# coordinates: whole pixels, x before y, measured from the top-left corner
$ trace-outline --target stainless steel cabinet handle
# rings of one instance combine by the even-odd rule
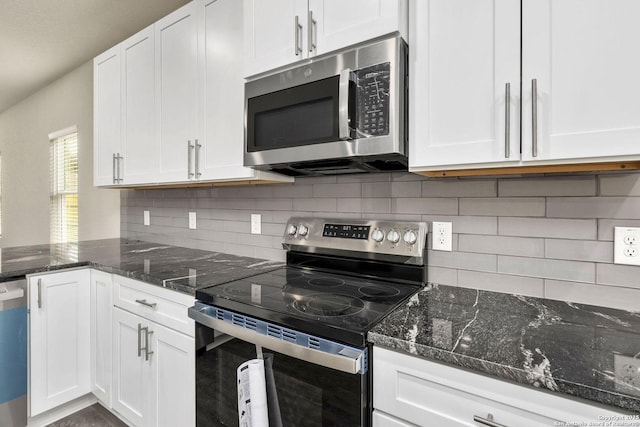
[[[317,26],[317,22],[313,18],[313,12],[310,10],[308,13],[308,20],[307,24],[308,26],[307,37],[309,48],[308,46],[308,50],[311,54],[316,50]]]
[[[157,305],[157,303],[150,303],[145,300],[147,299],[141,299],[143,300],[137,299],[134,301],[145,306],[155,309]]]
[[[200,179],[199,178],[202,174],[200,171],[200,149],[202,145],[198,143],[198,141],[196,138],[195,143],[195,175],[196,179]]]
[[[188,179],[191,179],[194,175],[191,168],[192,160],[192,151],[194,148],[194,146],[192,145],[190,140],[188,140]]]
[[[123,156],[120,155],[120,153],[116,153],[114,158],[115,168],[115,180],[114,178],[115,183],[120,183],[123,181],[122,174],[121,161],[123,160]]]
[[[505,158],[510,158],[510,83],[506,83],[505,88]]]
[[[488,414],[486,418],[483,418],[479,416],[475,415],[474,416],[473,418],[474,422],[488,426],[493,427],[508,427],[504,425],[493,421],[493,416],[492,414]]]
[[[138,347],[137,349],[138,357],[141,357],[142,351],[142,347],[141,338],[142,334],[141,333],[143,329],[140,323],[138,323],[138,330],[137,343]]]
[[[302,52],[302,48],[300,45],[300,33],[302,30],[302,25],[300,25],[298,16],[295,16],[294,25],[294,50],[295,56],[297,56]]]
[[[153,331],[150,331],[147,326],[145,329],[145,360],[148,361],[150,355],[154,354],[154,352],[153,351],[149,351],[150,349],[149,342],[150,344],[149,337],[149,336],[153,334]]]
[[[532,79],[532,157],[537,157],[538,153],[538,147],[537,142],[538,137],[537,132],[538,121],[537,114],[537,79]]]
[[[38,308],[42,308],[42,293],[41,295],[42,279],[40,278],[38,278],[37,283],[37,302]]]
[[[116,170],[116,166],[117,158],[116,153],[113,153],[112,165],[113,169],[112,173],[113,179],[113,183],[115,184],[117,183]]]

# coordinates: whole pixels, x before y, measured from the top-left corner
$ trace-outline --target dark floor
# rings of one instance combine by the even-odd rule
[[[96,403],[86,408],[68,416],[58,421],[48,425],[47,427],[126,427],[126,425],[102,406]]]

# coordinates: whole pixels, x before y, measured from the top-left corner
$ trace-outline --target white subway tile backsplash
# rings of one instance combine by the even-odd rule
[[[553,280],[545,280],[544,288],[545,292],[545,298],[576,303],[602,306],[632,311],[640,313],[640,307],[638,303],[640,300],[640,289],[634,289],[625,287],[609,286],[600,286],[592,284],[588,284]]]
[[[561,198],[549,198],[547,201],[547,216],[551,217],[572,218],[614,218],[637,219],[640,212],[640,197],[565,197]]]
[[[489,180],[484,179],[474,180],[460,180],[456,179],[428,180],[422,182],[422,197],[497,197],[497,184],[495,179]]]
[[[458,270],[458,286],[463,287],[480,289],[497,292],[517,294],[536,297],[543,297],[544,293],[544,283],[543,279],[537,278],[514,276],[465,270]]]
[[[591,283],[595,283],[596,274],[595,263],[547,259],[520,257],[499,255],[497,271],[500,273],[549,279],[554,279],[570,281],[577,281]]]
[[[600,188],[599,196],[640,196],[640,174],[636,173],[632,173],[628,174],[608,174],[599,176]]]
[[[472,235],[460,235],[458,241],[458,250],[465,252],[473,252],[495,254],[509,255],[531,257],[544,257],[544,239],[536,238],[529,238],[498,236]]]
[[[609,263],[613,262],[613,242],[605,242],[581,240],[546,239],[546,243],[545,258],[585,261]]]
[[[282,261],[286,255],[280,245],[286,221],[293,216],[325,216],[333,218],[362,218],[416,221],[449,221],[453,223],[454,252],[428,251],[428,280],[448,285],[470,287],[626,308],[636,304],[640,290],[640,267],[612,265],[613,226],[640,226],[640,173],[502,177],[431,179],[405,172],[390,173],[298,178],[295,184],[284,184],[183,189],[121,190],[121,235],[125,237]],[[262,235],[250,235],[250,216],[254,212],[262,215]],[[194,210],[198,213],[198,230],[188,230],[187,213]],[[142,226],[143,210],[151,210],[151,226]]]
[[[498,234],[510,236],[537,237],[595,240],[597,233],[597,221],[594,219],[562,219],[540,218],[522,218],[502,217],[498,219]]]
[[[595,196],[597,188],[595,176],[581,176],[577,177],[547,177],[516,179],[498,179],[498,195],[501,197],[523,197],[546,196]]]
[[[458,213],[458,199],[454,198],[393,198],[391,204],[392,213],[427,214],[432,214],[455,215]]]
[[[537,217],[541,217],[545,215],[545,198],[480,198],[470,197],[460,199],[460,215],[467,215],[507,216]]]

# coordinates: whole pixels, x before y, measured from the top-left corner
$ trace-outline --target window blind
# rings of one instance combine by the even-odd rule
[[[78,144],[77,131],[51,138],[50,149],[50,236],[51,243],[77,242],[78,238],[78,161],[77,148]]]

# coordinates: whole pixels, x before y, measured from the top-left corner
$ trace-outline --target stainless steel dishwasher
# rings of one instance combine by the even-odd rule
[[[27,423],[27,353],[28,325],[26,279],[20,279],[0,283],[0,426],[7,427],[24,427]]]

